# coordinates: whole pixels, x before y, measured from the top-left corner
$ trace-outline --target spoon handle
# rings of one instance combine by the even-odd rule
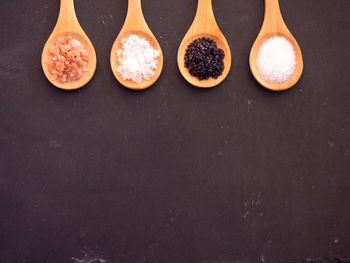
[[[198,0],[198,4],[195,21],[198,21],[196,22],[202,24],[205,26],[211,24],[216,24],[215,16],[214,15],[212,5],[212,0]]]
[[[284,22],[280,8],[279,4],[279,0],[265,0],[265,15],[263,28],[267,31],[275,33],[287,31],[287,28]]]
[[[281,13],[279,4],[279,0],[265,0],[265,19],[270,19],[275,21],[281,17]]]
[[[146,25],[142,10],[141,0],[128,0],[128,7],[127,16],[125,22],[125,24],[127,24],[130,30],[131,29],[138,29],[142,28]]]
[[[72,19],[78,20],[77,19],[74,6],[74,0],[61,0],[60,4],[60,8],[59,19],[62,20],[66,20],[68,21]]]

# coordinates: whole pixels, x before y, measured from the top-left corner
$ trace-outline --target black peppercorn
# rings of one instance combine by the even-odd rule
[[[189,69],[189,73],[193,76],[197,77],[200,80],[207,80],[211,77],[217,79],[223,72],[225,67],[223,62],[225,55],[224,51],[222,49],[218,48],[216,42],[209,38],[203,37],[195,40],[187,47],[185,55],[185,67]]]

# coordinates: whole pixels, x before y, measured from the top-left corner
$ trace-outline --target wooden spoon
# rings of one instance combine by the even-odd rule
[[[276,91],[280,91],[288,89],[295,85],[300,78],[303,70],[303,60],[301,51],[299,46],[297,42],[286,26],[281,13],[278,0],[265,0],[265,16],[262,28],[251,50],[250,57],[250,65],[251,71],[255,79],[264,87],[271,90]],[[286,38],[293,46],[296,54],[296,58],[297,62],[295,71],[293,75],[287,80],[281,83],[271,83],[264,80],[260,75],[258,71],[256,62],[259,50],[261,46],[265,41],[274,36],[281,36]]]
[[[221,31],[218,26],[213,12],[212,5],[212,0],[198,0],[198,5],[196,15],[194,20],[190,28],[181,43],[178,52],[178,66],[181,73],[186,80],[191,84],[197,87],[204,88],[210,88],[216,86],[222,82],[227,76],[230,70],[231,66],[231,54],[229,46],[226,39]],[[214,40],[217,44],[218,48],[224,49],[225,55],[224,62],[225,68],[222,74],[217,79],[211,78],[207,80],[200,80],[196,77],[192,76],[189,71],[185,66],[184,59],[186,50],[189,44],[193,42],[196,38],[206,37]]]
[[[141,38],[145,38],[151,45],[155,50],[161,50],[161,48],[157,40],[149,28],[144,18],[141,4],[141,0],[128,0],[128,10],[125,22],[119,34],[114,43],[112,48],[110,57],[111,67],[113,73],[115,77],[121,84],[127,88],[134,90],[142,90],[148,88],[154,84],[158,79],[162,71],[163,65],[163,57],[162,50],[158,60],[157,68],[154,75],[151,79],[143,81],[139,83],[128,80],[123,80],[117,71],[119,66],[119,62],[117,60],[117,50],[121,48],[121,40],[128,37],[130,34],[134,34]]]
[[[61,89],[68,90],[74,90],[82,87],[88,83],[94,75],[96,68],[96,54],[93,46],[91,42],[81,27],[76,16],[74,5],[74,0],[61,0],[60,11],[58,20],[54,29],[47,42],[43,50],[42,55],[42,61],[41,61],[43,70],[48,80],[55,86]],[[84,47],[88,52],[89,56],[88,65],[88,71],[78,80],[73,82],[61,83],[57,81],[52,80],[51,74],[48,69],[47,62],[50,59],[49,48],[54,45],[58,37],[64,36],[70,36],[76,39],[82,43]]]

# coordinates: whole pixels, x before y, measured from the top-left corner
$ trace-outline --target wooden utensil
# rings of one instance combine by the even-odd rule
[[[41,62],[44,73],[49,81],[55,86],[61,89],[68,90],[74,90],[82,87],[88,83],[94,75],[96,68],[96,54],[93,46],[91,42],[80,25],[76,16],[74,5],[74,0],[61,0],[60,11],[58,20],[54,29],[47,42],[46,43],[42,53],[42,58]],[[73,82],[61,83],[52,79],[51,74],[48,69],[47,61],[50,59],[49,54],[49,50],[51,46],[54,46],[56,41],[58,37],[64,37],[66,36],[70,36],[76,39],[82,43],[84,47],[88,52],[89,56],[88,65],[87,64],[88,69],[79,80]]]
[[[265,16],[263,24],[260,32],[251,50],[249,62],[250,64],[251,71],[255,79],[264,87],[271,90],[276,91],[280,91],[288,89],[295,85],[300,78],[303,70],[303,60],[301,51],[299,46],[297,42],[293,36],[288,29],[283,19],[280,9],[278,0],[265,0]],[[293,45],[296,56],[297,63],[295,71],[293,75],[287,80],[281,83],[272,83],[265,81],[259,73],[256,62],[259,50],[261,46],[265,41],[274,36],[281,36],[286,38]]]
[[[142,38],[144,38],[150,43],[153,48],[157,50],[161,50],[161,48],[157,40],[149,28],[144,18],[141,4],[141,0],[128,0],[128,10],[125,22],[120,32],[113,45],[111,52],[110,58],[111,68],[113,73],[115,77],[121,84],[127,88],[134,90],[142,90],[148,88],[154,84],[158,79],[162,71],[163,65],[163,55],[162,50],[158,60],[157,68],[154,75],[151,79],[143,81],[139,83],[134,82],[130,80],[123,80],[117,71],[119,66],[119,62],[117,60],[117,50],[121,48],[121,40],[127,37],[131,34],[134,34]]]
[[[178,66],[181,73],[186,80],[191,84],[197,87],[204,88],[210,88],[216,86],[222,82],[227,76],[230,70],[231,64],[231,54],[229,46],[226,39],[221,31],[218,26],[213,12],[212,5],[212,0],[198,0],[198,5],[196,15],[194,20],[190,28],[181,43],[178,52]],[[220,75],[217,79],[211,78],[207,80],[200,80],[196,77],[192,76],[189,72],[189,70],[185,67],[185,63],[184,59],[186,50],[189,44],[193,42],[196,38],[206,37],[211,39],[216,42],[218,47],[224,50],[225,54],[224,62],[225,68],[221,76]]]

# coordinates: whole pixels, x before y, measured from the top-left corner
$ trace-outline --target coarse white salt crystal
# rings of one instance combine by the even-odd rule
[[[287,80],[292,76],[295,71],[297,61],[296,60],[296,55],[294,49],[292,45],[286,38],[277,36],[269,39],[264,42],[261,46],[258,52],[257,61],[257,67],[259,72],[263,79],[271,83],[279,83],[283,82]]]
[[[121,49],[116,50],[117,60],[119,64],[117,71],[123,80],[131,80],[135,82],[139,83],[144,80],[148,80],[153,77],[157,68],[158,60],[161,50],[155,50],[145,38],[141,38],[136,35],[132,34],[125,38],[121,40],[122,45]]]

